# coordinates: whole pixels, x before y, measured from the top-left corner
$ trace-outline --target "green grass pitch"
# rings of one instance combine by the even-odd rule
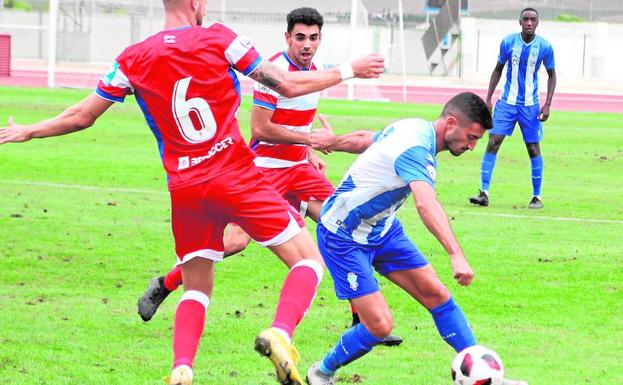
[[[174,264],[169,201],[157,147],[134,100],[113,107],[91,129],[68,136],[0,146],[0,383],[14,385],[73,384],[96,385],[158,384],[170,373],[172,321],[180,291],[171,295],[151,322],[143,323],[136,313],[136,301],[152,277],[163,273]],[[543,211],[527,210],[531,192],[528,156],[519,133],[506,141],[499,152],[488,208],[471,207],[466,199],[478,191],[480,162],[486,144],[483,140],[475,150],[456,159],[446,152],[439,155],[437,190],[458,238],[477,276],[470,287],[459,287],[452,278],[449,261],[440,245],[424,228],[412,203],[406,204],[399,215],[409,235],[425,253],[466,314],[480,343],[496,350],[504,361],[509,378],[523,378],[533,385],[587,384],[617,385],[623,382],[623,245],[623,115],[552,111],[551,119],[545,124]],[[253,337],[270,323],[286,268],[266,250],[252,244],[246,251],[217,265],[215,288],[195,366],[195,384],[276,385],[271,364],[253,351]],[[454,352],[441,340],[427,311],[382,278],[383,290],[394,313],[396,329],[406,342],[398,348],[382,347],[339,371],[338,384],[416,384],[451,385],[449,365]],[[330,278],[326,273],[316,301],[295,335],[302,357],[299,369],[303,372],[333,346],[350,321],[348,305],[335,299]],[[379,130],[394,119],[412,116],[435,119],[441,106],[323,100],[319,107],[339,133],[357,129]],[[86,95],[88,91],[27,89],[0,87],[0,120],[4,122],[12,114],[20,124],[51,117]],[[327,156],[330,180],[336,183],[355,157],[335,153]],[[242,128],[248,136],[250,104],[245,98],[239,114]]]

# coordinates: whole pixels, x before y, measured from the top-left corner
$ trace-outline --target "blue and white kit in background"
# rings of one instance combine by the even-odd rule
[[[401,224],[395,217],[397,211],[411,193],[409,183],[413,181],[423,181],[434,187],[436,176],[436,134],[432,122],[413,118],[394,122],[374,136],[373,144],[359,156],[347,172],[334,194],[323,204],[317,230],[319,248],[335,283],[336,295],[341,299],[351,299],[378,291],[378,285],[372,267],[383,275],[396,270],[406,270],[424,266],[429,263],[403,232]]]
[[[550,43],[538,35],[529,43],[524,42],[520,33],[515,33],[505,37],[500,44],[500,51],[497,61],[501,64],[507,64],[506,82],[501,98],[496,104],[493,117],[494,121],[494,126],[490,133],[511,136],[516,122],[520,124],[525,143],[537,143],[543,138],[542,126],[538,116],[540,110],[539,99],[538,72],[542,63],[548,71],[555,68],[555,62],[553,49]]]

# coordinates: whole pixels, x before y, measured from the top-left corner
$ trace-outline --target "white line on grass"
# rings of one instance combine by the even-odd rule
[[[95,186],[71,184],[32,181],[0,179],[0,183],[35,186],[58,188],[62,188],[97,191],[108,192],[135,193],[158,195],[164,195],[168,192],[158,190],[110,187]],[[495,217],[522,219],[531,219],[555,221],[563,221],[589,223],[623,224],[623,220],[598,219],[588,218],[557,217],[533,215],[511,214],[488,212],[460,211],[460,214]],[[458,213],[450,214],[451,215],[458,215]]]
[[[71,184],[32,181],[0,179],[0,183],[35,186],[58,188],[63,188],[95,191],[110,192],[133,193],[160,195],[164,195],[169,192],[165,190],[161,191],[160,190],[140,189],[131,188],[109,187],[95,186]]]
[[[623,224],[623,220],[598,219],[588,218],[559,217],[546,216],[532,215],[512,214],[489,212],[481,212],[461,211],[460,214],[474,215],[478,216],[495,217],[509,218],[522,219],[534,219],[539,220],[560,221],[576,222],[589,223],[595,223],[618,224]]]

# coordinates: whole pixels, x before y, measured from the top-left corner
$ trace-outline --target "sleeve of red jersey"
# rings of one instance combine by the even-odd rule
[[[104,99],[115,102],[124,102],[125,97],[129,94],[133,93],[133,89],[131,86],[127,76],[121,70],[118,62],[115,62],[107,74],[102,77],[99,82],[96,89],[96,94]]]
[[[274,111],[276,108],[278,100],[278,94],[272,90],[268,87],[258,82],[254,82],[253,104],[260,107]]]
[[[261,63],[263,59],[259,53],[254,49],[254,42],[250,39],[243,36],[239,36],[235,32],[221,24],[218,26],[224,42],[225,42],[224,53],[227,60],[236,70],[246,76],[253,72]]]

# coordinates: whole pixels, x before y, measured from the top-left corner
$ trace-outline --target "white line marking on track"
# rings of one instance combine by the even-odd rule
[[[20,185],[37,186],[55,188],[62,188],[95,191],[110,192],[133,193],[156,195],[168,195],[167,191],[144,189],[113,187],[94,186],[48,182],[0,179],[0,183]],[[623,224],[623,220],[584,218],[562,217],[558,217],[535,215],[511,214],[491,212],[460,211],[458,212],[448,212],[448,215],[470,215],[494,217],[520,219],[531,219],[553,221],[592,223],[617,224]]]

